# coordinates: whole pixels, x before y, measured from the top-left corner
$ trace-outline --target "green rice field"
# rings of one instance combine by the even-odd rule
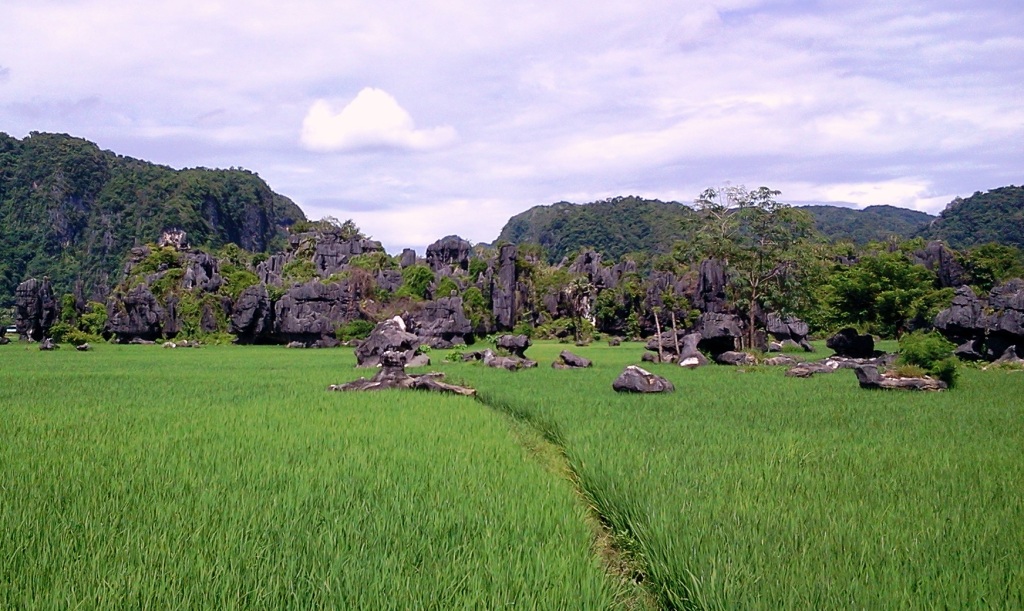
[[[639,362],[640,344],[570,348],[596,362],[593,369],[561,372],[548,366],[564,345],[540,342],[527,352],[541,367],[513,373],[434,358],[436,368],[479,390],[479,400],[406,392],[356,394],[325,392],[326,386],[370,374],[355,370],[351,351],[215,346],[193,349],[101,345],[92,353],[43,353],[23,343],[0,347],[0,608],[483,608],[588,609],[623,608],[1022,608],[1024,600],[1024,372],[965,370],[955,391],[931,394],[862,391],[850,370],[806,379],[785,378],[781,368],[647,367],[673,381],[677,392],[658,396],[619,395],[610,384],[625,365]],[[571,470],[552,468],[532,435],[544,438]],[[599,516],[607,535],[595,534],[592,516]]]

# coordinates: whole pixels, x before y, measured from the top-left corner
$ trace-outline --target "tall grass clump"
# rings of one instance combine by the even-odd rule
[[[101,345],[88,354],[69,350],[47,353],[13,345],[0,348],[0,599],[0,608],[325,608],[348,609],[471,608],[607,608],[619,605],[620,595],[591,552],[591,533],[569,484],[555,479],[520,448],[503,418],[470,399],[409,392],[330,393],[326,385],[356,378],[351,350],[292,351],[271,347],[214,346],[196,350]]]

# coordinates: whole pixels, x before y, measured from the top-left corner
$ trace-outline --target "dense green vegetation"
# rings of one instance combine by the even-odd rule
[[[51,353],[0,345],[0,369],[6,373],[0,397],[0,608],[373,608],[607,608],[616,606],[618,587],[606,577],[590,548],[593,535],[569,483],[551,475],[520,447],[504,419],[469,399],[408,393],[356,394],[325,392],[326,385],[354,378],[352,351],[290,351],[258,347],[214,347],[172,350],[102,345],[89,354],[66,350]]]
[[[977,192],[966,198],[956,198],[922,234],[931,239],[942,239],[955,248],[965,248],[991,243],[1009,245],[1024,249],[1024,187],[1011,185],[984,192]]]
[[[871,242],[884,242],[893,238],[902,239],[918,235],[935,217],[926,213],[887,205],[869,206],[862,209],[856,209],[825,205],[802,206],[801,209],[812,214],[815,230],[828,239],[838,241],[848,241],[858,245],[865,245]]]
[[[511,218],[502,229],[498,240],[517,244],[536,243],[545,248],[549,262],[555,263],[585,247],[593,248],[608,258],[617,259],[628,253],[664,254],[672,251],[677,241],[693,239],[692,225],[693,211],[690,205],[629,197],[620,197],[583,205],[561,202],[545,206],[536,206]],[[905,239],[920,234],[935,217],[925,213],[889,206],[870,206],[861,210],[832,206],[820,205],[799,207],[810,214],[815,231],[826,241],[847,242],[862,246],[872,242],[883,242],[892,238]]]
[[[548,206],[536,206],[511,218],[502,229],[497,240],[516,244],[533,243],[541,245],[545,250],[549,263],[556,263],[586,247],[591,247],[612,260],[632,252],[665,253],[670,252],[674,243],[686,235],[685,221],[692,209],[679,203],[643,199],[631,196],[615,198],[583,205],[561,202]]]
[[[96,285],[112,286],[130,247],[157,240],[164,229],[184,229],[193,245],[217,248],[231,242],[251,251],[268,251],[282,246],[283,226],[306,218],[292,201],[273,192],[256,174],[243,170],[173,169],[103,151],[91,142],[61,134],[35,133],[21,140],[0,132],[0,226],[4,235],[0,243],[0,306],[9,307],[15,287],[26,278],[49,276],[59,293],[69,292],[77,279],[83,281],[86,298]]]

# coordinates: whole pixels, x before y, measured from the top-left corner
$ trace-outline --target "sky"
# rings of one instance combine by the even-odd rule
[[[70,133],[118,153],[174,167],[243,167],[259,174],[276,191],[293,199],[310,218],[350,219],[393,253],[456,233],[474,243],[493,241],[511,216],[536,205],[565,201],[584,203],[626,194],[689,203],[705,188],[731,184],[778,189],[785,203],[830,202],[856,207],[885,204],[938,213],[955,197],[1024,182],[1024,9],[1018,0],[645,0],[641,2],[454,0],[423,2],[381,0],[163,0],[154,3],[117,0],[0,0],[0,131],[20,138],[32,131]]]

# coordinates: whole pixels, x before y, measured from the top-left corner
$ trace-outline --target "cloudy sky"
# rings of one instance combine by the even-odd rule
[[[649,0],[638,2],[455,0],[424,2],[380,0],[164,0],[155,3],[112,0],[0,0],[0,130],[20,139],[31,131],[65,132],[94,141],[107,150],[176,167],[245,167],[258,173],[278,192],[293,198],[311,218],[349,218],[392,251],[425,245],[452,232],[475,242],[492,241],[510,216],[535,205],[565,200],[581,203],[623,194],[689,202],[704,188],[728,183],[778,188],[784,201],[894,205],[937,213],[953,198],[1024,181],[1024,11],[1019,0]]]

